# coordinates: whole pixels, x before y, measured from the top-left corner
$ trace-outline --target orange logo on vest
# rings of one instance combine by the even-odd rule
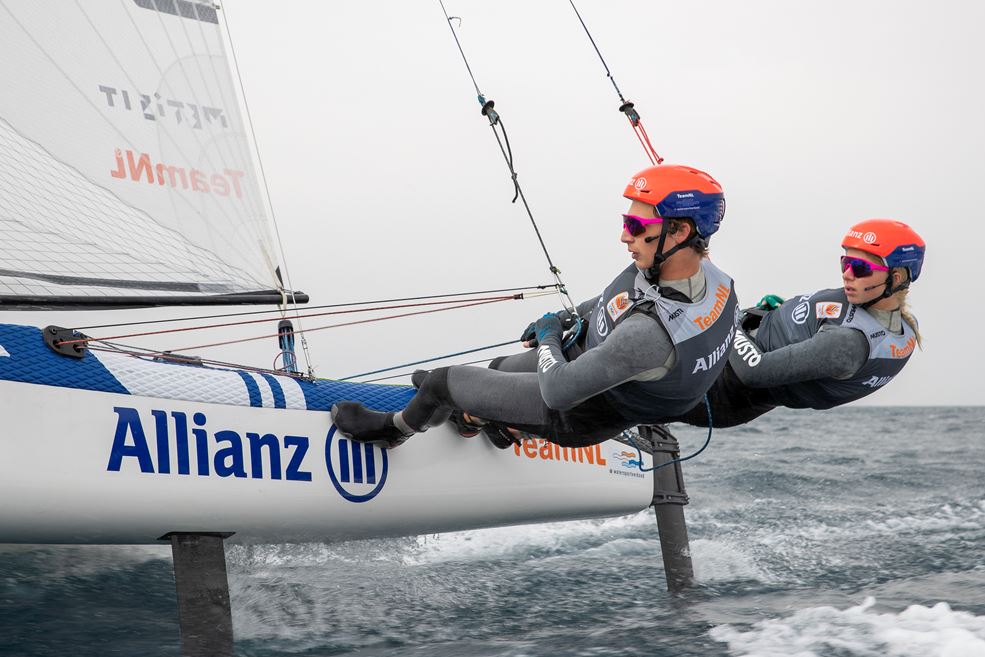
[[[693,320],[700,328],[705,329],[709,328],[721,314],[729,297],[730,290],[728,286],[720,284],[716,290],[715,294],[716,302],[708,315],[700,316]]]
[[[909,356],[913,351],[916,345],[916,339],[912,336],[902,348],[897,348],[896,345],[890,345],[891,356],[895,358],[903,358]]]

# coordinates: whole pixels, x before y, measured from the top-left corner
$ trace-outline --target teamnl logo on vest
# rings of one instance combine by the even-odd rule
[[[231,429],[212,430],[204,413],[152,410],[147,419],[136,408],[114,407],[117,421],[106,471],[115,472],[136,466],[141,473],[163,475],[195,475],[199,477],[231,478],[296,482],[311,482],[315,457],[308,458],[311,441],[308,436],[236,431]],[[337,492],[349,502],[365,502],[374,498],[382,489],[387,477],[388,463],[386,451],[368,444],[355,443],[337,436],[334,424],[325,438],[325,464],[329,478]]]

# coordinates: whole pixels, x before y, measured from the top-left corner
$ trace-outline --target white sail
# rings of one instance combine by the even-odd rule
[[[28,0],[0,0],[0,140],[0,297],[5,305],[17,305],[17,298],[45,299],[135,297],[167,298],[238,294],[280,288],[274,245],[217,12],[213,5],[174,0],[82,0],[51,3]]]

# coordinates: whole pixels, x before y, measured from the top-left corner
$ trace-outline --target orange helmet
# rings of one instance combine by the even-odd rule
[[[661,165],[648,168],[634,175],[625,188],[624,197],[653,206],[660,217],[691,218],[698,234],[706,244],[709,237],[718,230],[725,211],[725,202],[722,186],[708,174],[692,167],[681,165]]]
[[[867,219],[851,227],[842,242],[842,247],[857,249],[883,258],[889,268],[906,268],[911,282],[917,280],[921,271],[925,252],[925,242],[914,230],[904,223],[888,219]]]

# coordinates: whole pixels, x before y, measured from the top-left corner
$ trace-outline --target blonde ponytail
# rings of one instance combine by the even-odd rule
[[[895,294],[900,303],[899,309],[902,318],[910,327],[914,333],[919,347],[922,351],[922,337],[916,320],[909,308],[906,299],[910,289],[904,289]]]

